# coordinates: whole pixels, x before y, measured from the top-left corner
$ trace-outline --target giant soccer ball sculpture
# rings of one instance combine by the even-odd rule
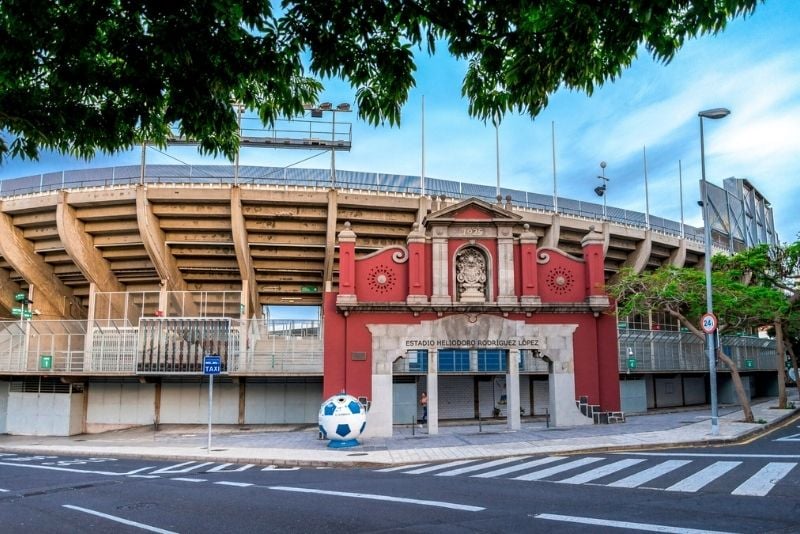
[[[360,436],[366,427],[366,409],[355,397],[343,393],[329,398],[322,403],[319,413],[319,429],[323,439],[331,440],[328,446],[334,448],[352,447],[359,444],[356,438]]]

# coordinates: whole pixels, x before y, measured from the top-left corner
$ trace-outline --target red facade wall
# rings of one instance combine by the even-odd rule
[[[354,261],[349,255],[354,252],[354,235],[347,227],[347,240],[339,245],[346,253],[340,264],[340,280],[345,282],[344,295],[355,295],[355,300],[345,304],[343,309],[337,308],[335,292],[324,294],[325,339],[324,344],[324,392],[327,397],[345,391],[349,394],[371,398],[372,340],[367,324],[390,324],[413,325],[440,318],[448,313],[435,311],[416,300],[413,307],[404,308],[411,282],[413,295],[430,298],[433,292],[433,247],[429,236],[423,244],[423,234],[416,233],[409,247],[410,257],[404,261],[402,247],[391,247]],[[557,249],[536,247],[536,240],[525,226],[525,239],[516,238],[513,250],[514,289],[517,296],[540,297],[542,308],[532,307],[526,312],[518,310],[494,313],[483,308],[481,312],[531,324],[571,324],[578,325],[573,337],[575,396],[588,396],[590,404],[598,404],[605,411],[618,411],[620,404],[616,321],[613,314],[592,312],[587,306],[590,297],[604,297],[602,236],[592,231],[585,240],[583,259],[576,258]],[[453,262],[456,254],[463,246],[476,245],[485,251],[490,260],[491,301],[498,296],[498,246],[496,238],[479,238],[448,237],[448,295],[456,299]],[[492,216],[485,207],[467,205],[462,210],[447,214],[450,220],[469,221],[470,229],[480,226],[482,218],[489,224]],[[574,304],[582,311],[567,313],[545,306],[554,304]],[[400,307],[400,311],[379,310],[385,302]]]
[[[398,263],[393,260],[393,256],[397,254],[405,254],[404,250],[397,248],[389,248],[355,262],[356,295],[359,302],[400,302],[405,301],[408,294],[408,263]]]
[[[543,303],[551,302],[556,303],[583,302],[586,297],[586,277],[584,263],[569,257],[564,253],[555,249],[545,248],[538,250],[537,257],[544,255],[548,256],[550,260],[545,263],[537,263],[537,281],[540,295]]]

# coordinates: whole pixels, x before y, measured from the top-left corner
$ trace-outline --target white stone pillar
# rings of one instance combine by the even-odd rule
[[[469,368],[470,372],[478,372],[478,349],[469,349]]]
[[[499,305],[512,305],[517,304],[518,300],[515,294],[514,273],[514,260],[513,237],[511,232],[511,228],[500,228],[500,235],[497,240],[498,246],[498,296],[497,301]]]
[[[443,228],[436,228],[434,231],[435,234],[432,240],[432,270],[433,284],[431,302],[432,305],[436,305],[451,304],[451,298],[448,285],[449,275],[448,246],[448,241]]]
[[[84,339],[84,358],[83,371],[91,371],[93,368],[93,340],[96,312],[96,305],[97,287],[95,283],[91,282],[89,286],[89,298],[88,315],[86,325],[86,331]]]
[[[429,435],[438,435],[438,352],[436,349],[429,349],[428,354],[427,387],[428,405],[427,403],[428,411],[427,426]]]
[[[521,429],[520,410],[519,366],[519,349],[509,349],[507,353],[506,397],[507,405],[507,426],[509,430],[517,430]]]

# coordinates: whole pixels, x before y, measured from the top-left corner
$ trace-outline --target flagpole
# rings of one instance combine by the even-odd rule
[[[551,121],[551,133],[552,155],[553,179],[553,200],[554,212],[557,213],[558,211],[557,180],[556,167],[556,158],[555,135],[555,130],[554,121]]]
[[[420,185],[421,195],[424,196],[425,194],[425,95],[422,95],[422,101],[421,132],[421,166]]]
[[[645,191],[646,209],[645,216],[645,220],[646,228],[650,230],[650,223],[649,200],[648,180],[647,169],[646,148],[647,147],[643,146],[643,159],[644,171]]]

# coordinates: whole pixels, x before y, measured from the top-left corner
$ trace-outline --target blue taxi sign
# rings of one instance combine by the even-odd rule
[[[220,374],[221,370],[221,360],[220,356],[216,355],[210,356],[205,356],[203,361],[204,365],[204,375],[213,375]]]

